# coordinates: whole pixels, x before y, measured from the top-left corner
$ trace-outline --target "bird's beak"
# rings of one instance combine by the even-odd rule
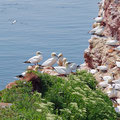
[[[61,56],[58,56],[59,59]]]

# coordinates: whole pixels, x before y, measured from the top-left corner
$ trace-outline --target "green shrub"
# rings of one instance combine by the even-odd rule
[[[66,78],[62,78],[45,74],[42,74],[38,72],[30,71],[37,75],[40,79],[38,82],[41,88],[41,94],[36,91],[32,92],[32,85],[30,82],[24,83],[24,81],[18,81],[18,85],[9,90],[7,89],[4,90],[0,92],[1,99],[0,100],[2,102],[9,102],[14,104],[9,108],[1,109],[0,116],[3,120],[116,120],[117,116],[113,107],[112,108],[112,103],[108,96],[104,94],[101,90],[97,89],[96,88],[96,81],[93,76],[85,71],[77,72],[76,75],[70,75]]]

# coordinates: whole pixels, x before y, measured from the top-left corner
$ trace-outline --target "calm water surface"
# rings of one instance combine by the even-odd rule
[[[73,61],[79,64],[83,63],[83,55],[84,49],[88,48],[88,40],[90,37],[87,32],[91,29],[91,25],[93,22],[93,17],[97,16],[98,8],[97,4],[98,0],[0,0],[0,90],[4,89],[5,85],[15,80],[13,77],[19,74],[28,66],[22,63],[30,57],[34,55],[36,51],[40,51],[44,54],[44,59],[43,61],[50,57],[50,53],[54,51],[58,54],[58,53],[62,52],[69,61]],[[14,20],[18,20],[15,24],[11,24]]]

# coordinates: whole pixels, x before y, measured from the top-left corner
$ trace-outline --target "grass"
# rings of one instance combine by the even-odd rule
[[[6,89],[0,92],[0,101],[2,102],[6,102],[13,103],[13,105],[9,108],[1,109],[0,112],[0,116],[1,120],[116,120],[117,118],[116,112],[112,106],[112,103],[108,96],[104,94],[101,90],[97,89],[96,88],[96,81],[93,76],[85,71],[77,72],[77,74],[75,75],[69,75],[66,79],[58,77],[52,76],[46,74],[42,74],[38,72],[30,71],[37,75],[40,79],[41,80],[37,83],[40,85],[40,90],[39,92],[35,91],[33,93],[32,89],[32,85],[31,82],[18,81],[18,85],[10,90]]]

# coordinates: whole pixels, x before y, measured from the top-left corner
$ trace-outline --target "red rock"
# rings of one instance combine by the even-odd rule
[[[112,0],[108,1],[110,0],[105,0],[105,6],[104,4],[105,14],[104,21],[106,24],[105,31],[104,32],[105,36],[109,36],[114,37],[118,40],[120,41],[120,9],[119,11],[120,7],[120,2],[116,3],[115,0]]]
[[[12,88],[12,87],[17,85],[16,82],[12,82],[10,83],[5,87],[8,89]]]

